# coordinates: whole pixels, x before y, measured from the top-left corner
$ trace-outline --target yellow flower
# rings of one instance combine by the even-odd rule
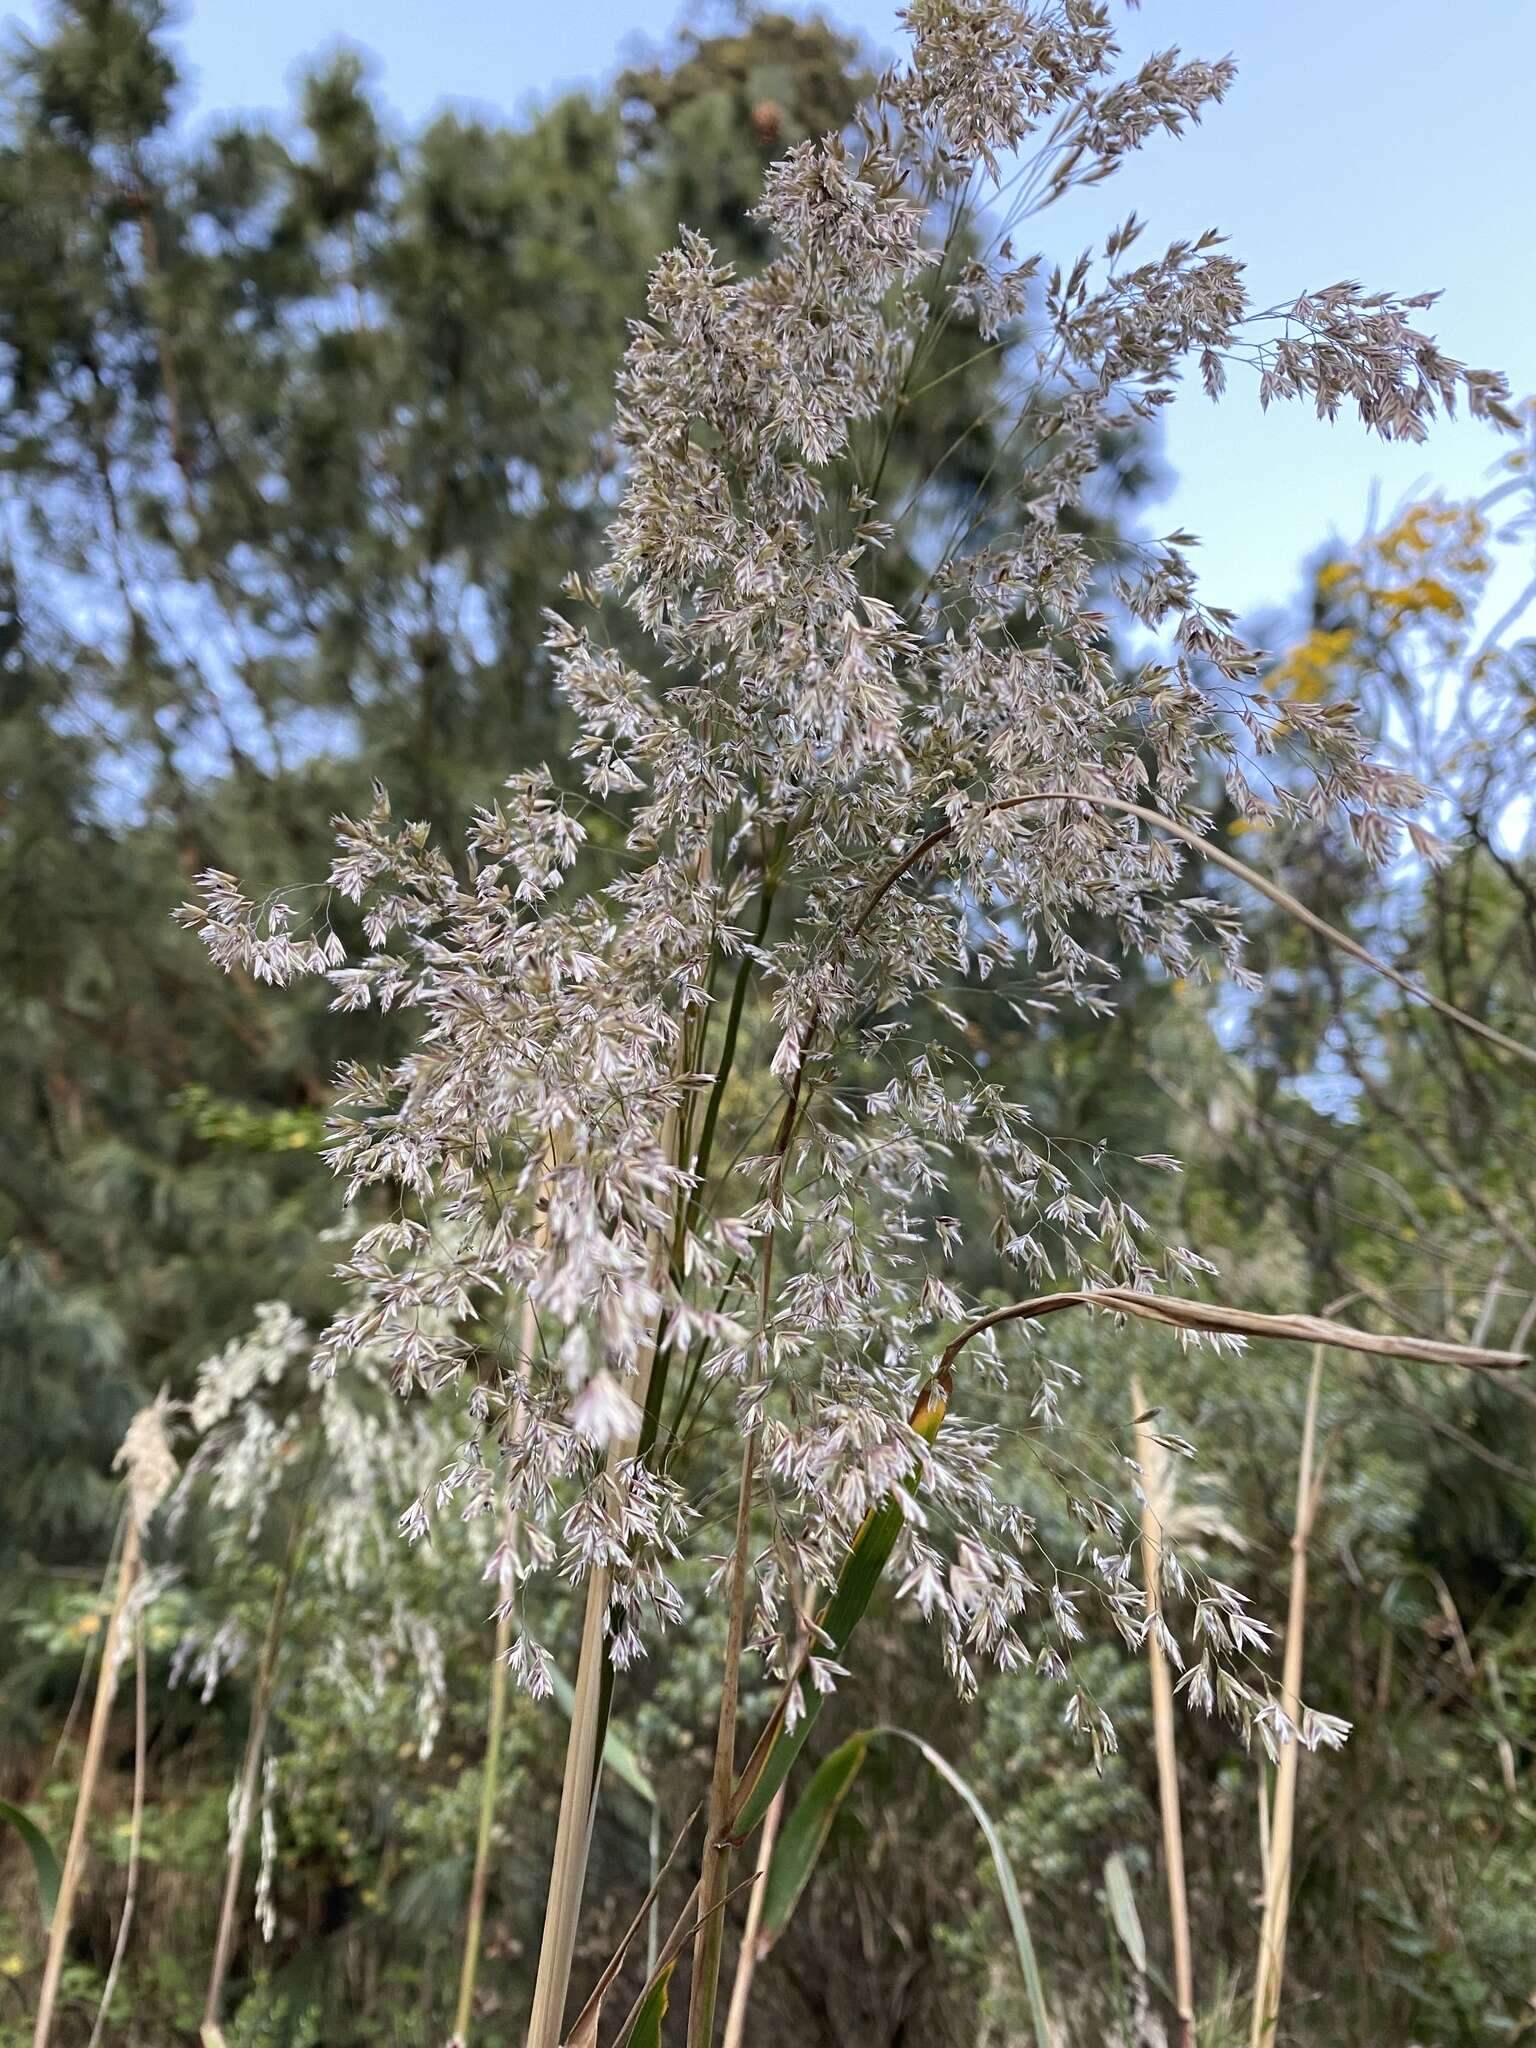
[[[1315,701],[1327,695],[1331,672],[1349,651],[1354,641],[1354,633],[1348,626],[1332,629],[1315,628],[1276,665],[1269,678],[1269,687],[1278,696],[1288,696],[1300,702]]]

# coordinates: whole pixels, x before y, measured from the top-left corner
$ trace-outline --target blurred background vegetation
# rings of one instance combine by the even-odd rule
[[[829,28],[762,11],[513,125],[449,116],[397,133],[347,59],[308,75],[284,129],[229,123],[190,141],[175,119],[176,65],[154,0],[58,0],[47,31],[7,47],[0,168],[0,1792],[59,1845],[67,1834],[122,1502],[110,1461],[132,1414],[159,1389],[190,1398],[197,1369],[281,1300],[309,1327],[329,1313],[337,1193],[319,1152],[330,1070],[393,1028],[216,977],[169,914],[208,865],[269,885],[320,870],[330,817],[383,779],[401,809],[449,833],[559,733],[539,640],[566,573],[596,561],[615,484],[611,381],[652,260],[688,221],[744,266],[766,253],[748,211],[772,156],[847,120],[865,84],[860,51]],[[196,1483],[154,1544],[143,1632],[145,1790],[136,1916],[103,2037],[137,2045],[193,2038],[207,1983],[234,1782],[258,1690],[270,1695],[262,1794],[226,2000],[231,2044],[440,2043],[450,2031],[486,1739],[487,1598],[469,1533],[409,1551],[376,1494],[354,1502],[367,1570],[313,1539],[303,1345],[262,1368],[272,1437],[293,1467],[254,1518]],[[1355,1724],[1348,1748],[1302,1766],[1284,2041],[1446,2045],[1536,2036],[1536,1402],[1521,1388],[1330,1358],[1323,1373],[1306,1639],[1307,1700]],[[1183,1159],[1179,1178],[1148,1170],[1145,1202],[1256,1307],[1363,1300],[1399,1328],[1524,1347],[1536,1321],[1536,1108],[1515,1074],[1284,924],[1254,921],[1254,996],[1131,977],[1112,1019],[1021,1012],[976,988],[954,1033],[1060,1142]],[[1357,702],[1442,792],[1447,864],[1375,871],[1331,834],[1244,834],[1243,856],[1467,1011],[1528,1038],[1536,973],[1536,864],[1528,857],[1536,645],[1483,601],[1497,564],[1530,544],[1529,446],[1505,454],[1483,502],[1404,506],[1354,550],[1325,552],[1298,600],[1277,563],[1274,689]],[[997,1684],[961,1708],[926,1646],[887,1613],[820,1739],[896,1718],[962,1765],[1005,1836],[1052,1992],[1082,2042],[1174,2039],[1148,1672],[1109,1639],[1088,1654],[1123,1747],[1095,1768],[1034,1687]],[[966,1813],[907,1757],[871,1751],[800,1911],[756,1978],[753,2044],[961,2044],[1026,2040],[1026,2008],[989,1859]],[[1060,1555],[1075,1547],[1049,1471],[1067,1459],[1124,1495],[1134,1376],[1197,1455],[1179,1474],[1181,1532],[1273,1622],[1285,1615],[1307,1362],[1257,1348],[1249,1368],[1095,1325],[1054,1341],[1083,1384],[1058,1434],[990,1399],[1012,1485]],[[687,1638],[624,1680],[577,1980],[601,1962],[707,1775],[710,1641]],[[1218,1725],[1180,1714],[1177,1737],[1201,2041],[1245,2041],[1264,1857],[1265,1769]],[[474,2038],[511,2043],[525,2019],[565,1733],[557,1703],[509,1705]],[[956,323],[883,473],[894,597],[946,513],[929,471],[968,509],[1006,486],[1008,447],[986,422],[1004,367]],[[56,2039],[90,2039],[125,1898],[135,1767],[132,1685],[119,1686]],[[0,2045],[29,2041],[43,1927],[25,1839],[0,1831]],[[1126,445],[1100,516],[1107,555],[1154,483],[1156,449]],[[993,1285],[982,1226],[958,1256],[967,1286]]]

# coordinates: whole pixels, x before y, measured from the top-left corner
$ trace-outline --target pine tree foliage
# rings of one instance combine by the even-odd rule
[[[0,1229],[66,1319],[95,1315],[122,1391],[87,1440],[103,1470],[130,1390],[178,1382],[276,1293],[318,1314],[329,1260],[310,1255],[327,1203],[311,1145],[339,1041],[319,1005],[255,1005],[247,988],[209,1000],[193,951],[166,923],[186,878],[213,860],[274,880],[315,855],[328,813],[386,772],[428,816],[462,818],[495,787],[495,769],[545,743],[555,716],[539,618],[567,567],[593,559],[612,497],[611,381],[648,264],[690,193],[754,188],[769,149],[740,96],[774,94],[788,133],[847,114],[856,93],[848,45],[771,17],[729,43],[731,90],[719,87],[708,42],[692,54],[696,89],[662,65],[609,98],[557,101],[522,129],[445,116],[417,137],[391,135],[350,59],[307,79],[291,133],[227,123],[189,141],[162,7],[80,3],[57,8],[47,35],[13,46],[1,176],[0,440],[7,483],[3,650],[5,1165]]]

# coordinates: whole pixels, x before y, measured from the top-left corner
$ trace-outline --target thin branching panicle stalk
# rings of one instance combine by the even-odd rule
[[[689,2048],[711,2048],[724,1928],[724,1903],[729,1884],[731,1853],[730,1828],[735,1779],[735,1739],[745,1627],[750,1522],[758,1443],[757,1431],[748,1433],[742,1457],[734,1544],[730,1568],[729,1601],[714,1760],[700,1886],[702,1926],[694,1944],[687,2040]]]
[[[1519,1041],[1451,1004],[1377,956],[1253,866],[1193,831],[1189,826],[1138,803],[1099,791],[1053,788],[1003,800],[989,808],[997,814],[1050,802],[1079,803],[1132,817],[1154,830],[1168,833],[1198,851],[1200,856],[1248,885],[1325,943],[1389,982],[1460,1029],[1468,1031],[1524,1063],[1536,1066],[1536,1047]],[[938,826],[911,849],[882,882],[869,908],[929,853],[954,834],[954,824]]]
[[[476,1844],[467,1909],[452,2041],[455,2048],[468,2043],[479,1961],[499,1777],[499,1766],[506,1705],[507,1683],[506,1657],[511,1645],[512,1621],[510,1608],[497,1616],[488,1693],[486,1747],[477,1820]]]
[[[735,1742],[747,1602],[751,1512],[760,1434],[755,1426],[748,1430],[743,1447],[729,1582],[728,1617],[706,1833],[699,1888],[701,1927],[694,1943],[687,2036],[688,2048],[712,2048],[719,1973],[724,1937],[724,1900],[728,1889],[736,1779]],[[815,1026],[811,1027],[790,1085],[774,1148],[770,1200],[776,1203],[782,1196],[784,1175],[802,1103],[802,1085]],[[764,1235],[758,1276],[758,1314],[760,1342],[768,1345],[777,1231],[771,1225]]]
[[[768,1946],[762,1937],[769,1876],[784,1809],[787,1787],[780,1783],[763,1820],[743,1933],[739,1949],[723,2039],[723,2048],[743,2048],[756,1968]],[[808,1638],[807,1617],[803,1612],[796,1657],[803,1655]],[[739,1786],[733,1786],[729,1825],[734,1825],[741,1797]]]
[[[205,2048],[222,2048],[221,2016],[225,1983],[232,1958],[247,1843],[255,1814],[272,1704],[276,1693],[286,1613],[294,1582],[304,1560],[312,1488],[319,1460],[312,1453],[285,1545],[259,1657],[249,1727],[232,1808],[224,1881],[200,2034]],[[316,1438],[316,1453],[323,1440]]]

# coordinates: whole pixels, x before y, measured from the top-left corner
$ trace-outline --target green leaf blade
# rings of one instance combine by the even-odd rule
[[[670,1981],[677,1964],[675,1958],[659,1972],[647,1991],[636,2015],[634,2024],[625,2039],[624,2048],[662,2048],[662,2024],[669,2008]]]
[[[819,1859],[837,1815],[868,1753],[868,1735],[860,1734],[849,1739],[821,1763],[782,1830],[767,1876],[759,1937],[759,1954],[765,1954],[784,1930]]]
[[[48,1930],[57,1901],[61,1878],[60,1867],[54,1851],[40,1828],[25,1812],[10,1802],[0,1798],[0,1821],[8,1822],[21,1836],[28,1849],[34,1867],[44,1928]]]
[[[1145,1937],[1136,1907],[1127,1864],[1123,1855],[1116,1850],[1107,1858],[1104,1867],[1105,1891],[1115,1929],[1138,1975],[1147,1975],[1148,1955]]]
[[[938,1751],[917,1735],[891,1724],[869,1732],[896,1737],[915,1746],[938,1775],[956,1792],[973,1816],[990,1852],[1003,1897],[1029,2001],[1038,2048],[1055,2048],[1057,2037],[1049,2013],[1030,1929],[1006,1849],[994,1822],[974,1790]]]

